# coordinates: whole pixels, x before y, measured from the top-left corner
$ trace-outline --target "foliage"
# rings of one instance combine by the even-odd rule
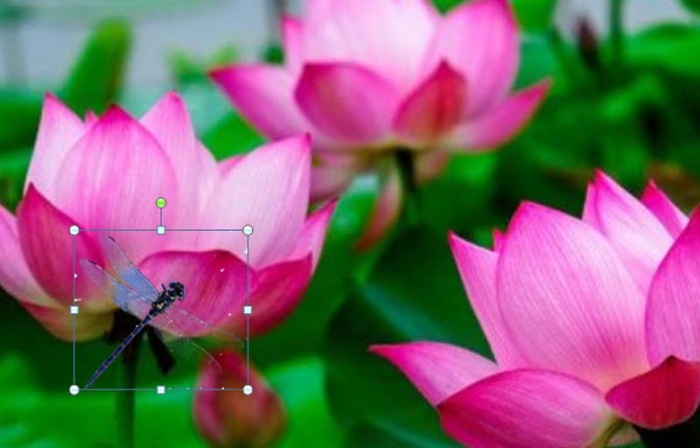
[[[493,228],[502,228],[520,202],[527,198],[579,215],[586,187],[596,168],[603,168],[628,188],[639,191],[650,176],[688,211],[700,201],[700,58],[700,27],[695,22],[659,24],[623,37],[624,50],[619,61],[607,38],[592,35],[585,43],[566,41],[551,27],[555,0],[512,0],[523,33],[521,65],[515,86],[522,87],[548,76],[554,84],[543,107],[519,137],[498,152],[454,156],[441,176],[419,188],[414,199],[421,219],[415,227],[400,226],[385,243],[366,253],[353,249],[376,200],[378,179],[361,176],[339,200],[317,272],[297,311],[276,330],[252,342],[252,358],[284,400],[289,414],[289,430],[278,446],[286,448],[307,447],[395,446],[445,448],[456,445],[442,433],[436,413],[394,367],[367,351],[371,344],[424,340],[452,342],[488,355],[488,347],[469,305],[447,245],[448,230],[488,246]],[[69,395],[71,345],[51,338],[15,301],[4,295],[0,299],[0,322],[5,340],[0,358],[0,382],[6,389],[0,400],[0,446],[114,446],[113,393]],[[40,114],[43,90],[53,90],[78,113],[101,112],[124,95],[123,83],[131,48],[130,26],[122,21],[106,21],[95,27],[63,86],[36,86],[31,90],[0,88],[0,202],[12,211],[19,201]],[[265,139],[227,105],[205,76],[210,67],[237,59],[231,46],[204,60],[179,53],[170,58],[173,84],[186,98],[200,138],[219,160],[250,151]],[[202,446],[191,420],[191,393],[157,395],[144,394],[137,397],[137,432],[141,446]],[[110,348],[101,341],[78,344],[80,372],[99,364]],[[151,385],[161,378],[152,360],[140,364],[139,381]],[[168,381],[186,387],[193,383],[194,369],[178,369]],[[281,61],[280,48],[272,45],[264,55],[268,60]],[[434,0],[445,12],[463,0]],[[700,12],[698,1],[681,0],[690,11]],[[168,430],[153,431],[153,422],[167,422]],[[114,381],[116,373],[107,371],[104,381]]]

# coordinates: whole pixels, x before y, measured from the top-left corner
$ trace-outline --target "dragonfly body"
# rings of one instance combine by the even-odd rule
[[[111,275],[102,267],[90,260],[81,259],[80,264],[87,275],[105,295],[111,297],[115,304],[124,311],[138,318],[140,322],[103,363],[98,368],[87,383],[86,388],[90,387],[147,325],[154,328],[154,337],[162,337],[162,331],[172,336],[178,341],[183,341],[190,350],[209,358],[210,362],[221,369],[214,357],[201,347],[186,338],[186,334],[209,335],[230,344],[242,345],[242,341],[224,330],[217,330],[209,323],[172,304],[184,300],[185,292],[183,284],[179,282],[171,282],[160,291],[139,271],[112,237],[102,234],[99,238],[105,257],[116,276]]]
[[[87,389],[94,383],[134,339],[148,324],[154,318],[160,314],[164,313],[176,300],[182,300],[184,297],[184,285],[179,282],[172,282],[167,289],[163,284],[163,290],[158,297],[152,304],[149,312],[144,318],[99,367],[90,378],[85,387]]]

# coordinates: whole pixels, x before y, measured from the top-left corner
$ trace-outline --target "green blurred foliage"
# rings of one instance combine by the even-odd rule
[[[130,29],[127,23],[121,20],[107,20],[99,24],[91,36],[71,72],[65,85],[61,90],[60,98],[74,111],[81,116],[90,111],[100,114],[112,103],[117,99],[122,85],[131,44]]]
[[[442,12],[445,12],[462,3],[464,3],[464,0],[433,0],[433,2],[438,9]]]
[[[510,0],[514,9],[519,24],[522,29],[528,32],[541,31],[546,31],[551,27],[557,2],[556,0]]]
[[[514,10],[519,24],[521,28],[527,31],[540,31],[548,29],[552,23],[556,4],[556,0],[511,0],[510,2]],[[434,3],[440,11],[446,12],[458,5],[466,2],[463,0],[434,0]]]
[[[700,14],[700,1],[696,0],[680,0],[680,3],[689,11],[696,14]]]
[[[109,20],[97,24],[89,38],[63,86],[58,89],[58,96],[79,115],[84,115],[86,111],[102,112],[119,98],[130,47],[130,28],[125,22],[117,20]],[[41,112],[43,93],[27,90],[10,90],[0,88],[0,115],[3,121],[0,127],[0,202],[12,209],[20,199],[24,177],[28,166]]]
[[[169,61],[170,68],[175,85],[181,87],[189,84],[202,83],[209,83],[208,72],[210,67],[215,66],[233,64],[238,58],[238,52],[235,46],[230,45],[219,48],[210,58],[203,60],[199,58],[195,58],[183,51],[177,51],[171,54]]]
[[[444,234],[437,233],[428,227],[409,228],[396,237],[375,264],[375,269],[356,289],[331,323],[324,352],[328,367],[328,389],[337,418],[349,431],[347,446],[357,446],[362,441],[368,446],[378,446],[386,440],[395,441],[390,446],[431,447],[455,446],[441,433],[435,413],[412,386],[386,361],[368,352],[369,345],[425,340],[448,342],[470,347],[484,354],[489,354],[488,347],[466,299]]]
[[[439,177],[420,187],[412,200],[419,217],[416,227],[398,226],[384,242],[368,253],[353,249],[376,200],[380,181],[370,176],[360,177],[338,202],[317,271],[297,311],[272,332],[252,341],[251,358],[282,397],[289,414],[289,429],[278,445],[285,448],[314,446],[335,447],[378,446],[455,447],[441,431],[437,415],[397,369],[367,350],[373,344],[428,340],[455,343],[489,356],[488,347],[460,282],[446,240],[448,230],[489,247],[493,228],[505,228],[512,213],[525,198],[580,215],[586,186],[600,167],[636,193],[651,176],[687,210],[700,201],[700,58],[700,27],[695,23],[660,24],[624,37],[622,59],[616,61],[608,39],[578,30],[573,43],[552,28],[553,0],[512,0],[521,28],[521,66],[514,86],[518,90],[548,77],[553,86],[540,111],[519,136],[499,151],[453,157]],[[0,380],[7,392],[0,398],[0,446],[115,446],[114,393],[69,395],[71,345],[51,338],[14,300],[1,296],[0,324],[8,338],[2,345]],[[207,78],[209,68],[237,60],[235,47],[225,47],[211,57],[193,57],[181,52],[169,57],[173,85],[185,97],[199,137],[218,160],[246,153],[265,141],[225,100]],[[104,111],[110,103],[124,98],[123,81],[131,46],[130,27],[124,22],[106,21],[94,30],[63,86],[49,86],[79,114]],[[42,91],[0,88],[0,202],[12,210],[19,200],[41,110]],[[174,393],[163,396],[140,394],[137,398],[137,435],[142,446],[203,446],[191,419],[191,394]],[[108,355],[112,347],[99,340],[77,345],[79,380]],[[163,380],[148,352],[141,353],[139,384],[153,386]],[[185,364],[177,367],[166,384],[189,386],[194,383],[195,366]],[[153,101],[143,93],[128,92],[131,103],[145,110]],[[279,47],[270,46],[263,57],[272,63],[284,59]],[[119,369],[110,369],[100,381],[113,385],[119,378]],[[442,12],[454,7],[462,0],[434,0]],[[169,431],[153,431],[153,422],[167,422]],[[685,0],[686,6],[697,9],[697,1]]]

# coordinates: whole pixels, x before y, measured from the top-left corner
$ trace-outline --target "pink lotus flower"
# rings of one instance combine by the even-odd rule
[[[415,173],[418,181],[424,181],[440,173],[451,153],[493,148],[512,138],[533,114],[548,88],[545,82],[511,95],[511,90],[519,64],[518,33],[514,17],[507,0],[476,0],[457,7],[443,18],[427,0],[341,0],[308,0],[306,21],[289,17],[283,20],[282,29],[286,59],[285,67],[256,64],[244,64],[216,69],[210,74],[241,113],[268,137],[277,138],[311,131],[317,148],[312,181],[313,199],[332,197],[343,191],[358,173],[376,169],[384,176],[384,187],[363,245],[369,244],[391,226],[400,211],[401,193],[396,166],[386,157],[402,150],[411,152],[415,161]]]
[[[270,446],[282,433],[286,425],[286,415],[281,401],[255,369],[251,368],[249,383],[247,379],[246,360],[236,353],[229,350],[218,355],[217,360],[223,369],[220,375],[217,368],[210,363],[206,364],[200,373],[197,387],[207,389],[239,389],[248,383],[252,388],[252,393],[246,395],[238,391],[198,391],[194,400],[194,419],[199,430],[211,446],[220,447],[238,447],[261,448]]]
[[[155,285],[175,280],[185,283],[188,299],[177,305],[217,326],[227,327],[236,334],[245,334],[243,309],[246,287],[246,240],[241,232],[169,232],[167,228],[241,228],[248,223],[254,227],[249,254],[251,270],[250,301],[254,311],[249,326],[252,334],[263,332],[278,323],[294,309],[314,270],[333,208],[332,203],[306,219],[310,177],[310,143],[307,137],[292,138],[262,147],[250,154],[216,163],[209,152],[197,141],[185,106],[176,94],[168,94],[138,122],[116,106],[100,117],[88,116],[84,123],[50,94],[46,97],[34,154],[26,181],[26,191],[15,216],[0,207],[0,243],[6,256],[0,266],[0,284],[54,336],[68,340],[73,337],[72,318],[67,309],[73,299],[72,237],[68,227],[75,225],[82,229],[154,229],[159,222],[155,199],[162,196],[168,201],[162,215],[167,235],[157,235],[153,232],[114,232],[110,233]],[[110,328],[115,307],[77,267],[76,296],[80,298],[76,334],[77,340],[93,339]],[[104,266],[105,261],[95,232],[82,232],[75,238],[77,259],[86,258]]]
[[[583,220],[529,202],[520,206],[505,235],[497,235],[494,251],[481,248],[451,235],[450,242],[465,288],[494,354],[495,362],[449,344],[422,342],[376,347],[371,349],[396,364],[439,412],[445,432],[470,447],[533,447],[548,448],[604,446],[626,421],[647,429],[660,429],[683,422],[694,414],[700,401],[700,239],[700,211],[696,211],[689,221],[653,183],[648,186],[641,203],[600,172],[588,191]]]

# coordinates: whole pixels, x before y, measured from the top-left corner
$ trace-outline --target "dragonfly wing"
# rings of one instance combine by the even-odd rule
[[[147,298],[158,296],[158,291],[150,281],[143,275],[129,258],[124,251],[111,236],[103,233],[100,236],[100,242],[106,257],[112,267],[120,279],[132,289]]]
[[[170,306],[164,314],[157,316],[156,318],[162,317],[166,320],[170,321],[164,326],[160,326],[158,322],[154,325],[173,335],[180,338],[184,335],[197,335],[206,336],[221,341],[222,344],[228,347],[243,347],[244,344],[242,340],[229,332],[218,328],[212,324],[176,306]]]
[[[156,300],[158,294],[156,290],[150,297],[145,297],[125,285],[111,275],[98,265],[91,261],[86,259],[81,259],[80,264],[83,270],[90,279],[96,284],[103,294],[112,299],[116,305],[125,311],[141,319],[147,315],[151,308],[152,302]]]
[[[154,329],[155,332],[161,340],[165,343],[166,347],[180,359],[186,359],[198,362],[202,358],[210,365],[214,367],[220,375],[222,369],[219,363],[213,355],[203,347],[191,340],[186,338],[178,338],[171,334],[167,334],[156,329]]]
[[[220,374],[222,370],[221,367],[214,356],[213,356],[204,348],[192,340],[185,336],[185,329],[172,318],[175,318],[192,331],[192,322],[194,322],[203,329],[206,328],[207,335],[218,340],[224,348],[228,348],[232,347],[241,348],[244,346],[243,342],[238,338],[232,334],[223,330],[214,330],[213,326],[181,309],[171,307],[165,313],[155,316],[151,323],[158,328],[155,332],[166,344],[170,350],[178,355],[178,357],[191,359],[194,358],[204,357],[208,364],[216,368]]]

